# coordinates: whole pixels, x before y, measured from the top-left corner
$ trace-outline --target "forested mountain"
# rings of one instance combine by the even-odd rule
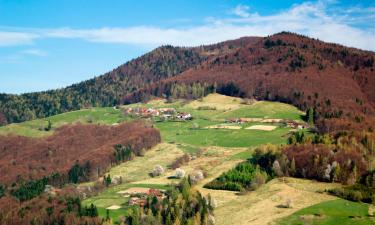
[[[145,55],[131,61],[104,75],[63,89],[19,95],[0,95],[0,122],[7,123],[29,120],[36,117],[43,117],[89,106],[107,106],[144,100],[153,95],[171,97],[199,97],[202,93],[216,91],[229,95],[286,102],[291,103],[303,110],[311,109],[320,128],[327,131],[347,127],[362,127],[367,124],[368,128],[373,122],[375,99],[375,88],[374,53],[323,42],[300,35],[286,32],[282,32],[268,37],[246,37],[213,45],[190,48],[183,48],[167,46],[161,47]]]
[[[300,35],[283,32],[269,37],[261,38],[241,38],[243,44],[227,51],[212,55],[200,65],[185,71],[177,76],[164,80],[162,84],[155,84],[131,94],[125,97],[124,102],[128,102],[132,100],[140,101],[145,94],[157,95],[170,92],[176,85],[189,86],[194,83],[200,83],[206,86],[214,85],[216,90],[222,94],[290,103],[303,110],[310,109],[313,113],[315,122],[322,131],[331,131],[335,130],[373,128],[375,111],[375,78],[374,63],[375,53],[351,48],[335,44],[327,43]]]

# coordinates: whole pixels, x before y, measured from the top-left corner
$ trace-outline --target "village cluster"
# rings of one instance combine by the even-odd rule
[[[160,109],[153,108],[139,107],[137,108],[127,108],[124,110],[124,114],[127,115],[131,115],[142,118],[148,118],[157,117],[166,120],[179,120],[183,121],[192,119],[192,115],[190,113],[184,112],[179,112],[174,108],[158,108]]]

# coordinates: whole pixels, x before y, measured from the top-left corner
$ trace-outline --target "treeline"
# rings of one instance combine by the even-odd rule
[[[199,192],[192,188],[192,184],[189,180],[189,178],[185,178],[177,187],[172,187],[172,189],[168,191],[164,199],[159,199],[155,196],[148,197],[146,204],[141,207],[135,207],[124,220],[125,224],[136,225],[147,225],[151,224],[156,225],[172,225],[176,224],[187,225],[203,225],[214,224],[213,212],[215,205],[214,200],[209,196],[206,198],[202,196]]]
[[[154,50],[151,52],[129,62],[106,74],[65,88],[41,92],[21,94],[23,95],[0,94],[0,125],[8,123],[20,122],[37,118],[42,118],[70,111],[88,107],[105,106],[113,106],[121,103],[122,96],[132,92],[143,86],[180,73],[185,70],[202,62],[207,57],[200,54],[200,49],[190,48],[183,48],[168,46],[164,46]]]

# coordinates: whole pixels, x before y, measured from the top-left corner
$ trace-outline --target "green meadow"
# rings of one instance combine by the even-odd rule
[[[298,211],[290,216],[283,219],[277,224],[282,225],[298,225],[303,224],[326,225],[350,225],[354,224],[359,225],[371,225],[375,224],[375,220],[374,216],[369,216],[368,212],[369,208],[368,204],[346,201],[348,200],[337,199],[339,200],[334,200],[320,203],[303,209]]]

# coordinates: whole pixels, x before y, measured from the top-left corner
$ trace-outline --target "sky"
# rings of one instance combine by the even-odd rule
[[[338,43],[352,47],[375,51],[375,0],[322,0],[318,1],[276,0],[170,0],[56,0],[0,0],[0,93],[12,93],[17,94],[59,88],[100,75],[161,45],[169,44],[177,46],[195,46],[214,43],[246,36],[265,36],[284,31],[296,32],[325,41]]]

